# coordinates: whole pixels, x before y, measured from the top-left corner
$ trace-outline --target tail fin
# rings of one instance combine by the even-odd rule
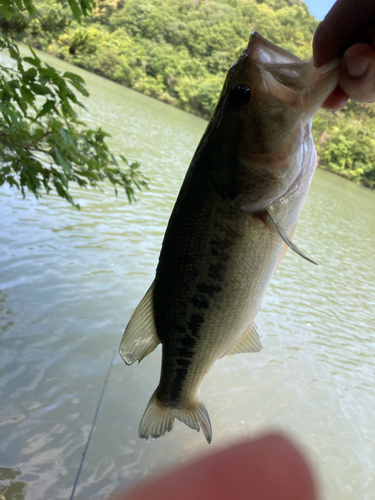
[[[212,429],[208,413],[205,406],[201,401],[195,406],[191,406],[187,408],[173,408],[166,405],[157,399],[157,389],[152,396],[147,406],[144,414],[141,420],[139,428],[139,437],[146,439],[150,438],[155,439],[168,433],[173,429],[174,419],[176,418],[191,428],[200,431],[201,427],[208,443],[211,444],[212,434]]]

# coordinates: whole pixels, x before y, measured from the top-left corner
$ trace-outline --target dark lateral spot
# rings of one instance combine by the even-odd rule
[[[195,354],[194,351],[185,347],[184,347],[177,349],[177,353],[183,357],[186,358],[192,358],[194,355]]]
[[[212,249],[211,247],[211,255],[217,258],[218,261],[223,263],[228,261],[230,257],[230,254],[224,252],[213,247]]]
[[[223,232],[227,229],[226,228],[225,224],[222,223],[220,218],[218,218],[212,222],[213,226],[214,227],[222,232]]]
[[[192,300],[192,304],[195,308],[200,309],[208,309],[209,307],[209,301],[204,298],[200,298],[196,296],[194,296]]]
[[[176,381],[182,383],[185,379],[188,372],[189,371],[185,368],[178,368],[175,373],[174,381]]]
[[[170,394],[170,399],[173,401],[177,401],[180,393],[182,389],[182,385],[187,376],[188,370],[187,368],[178,368],[175,372],[175,373],[172,384]]]
[[[204,317],[198,314],[192,314],[189,321],[188,326],[193,336],[197,336],[199,332],[201,326],[204,322],[205,321]]]
[[[223,273],[225,269],[225,267],[223,264],[219,263],[217,264],[211,264],[208,271],[208,277],[215,280],[221,280],[223,277]]]
[[[211,298],[213,298],[215,294],[220,293],[223,289],[221,286],[204,283],[202,283],[197,285],[197,289],[203,294],[207,295]]]
[[[228,221],[224,222],[223,222],[227,213],[227,211],[224,215],[224,213],[217,213],[217,217],[215,221],[212,222],[214,228],[218,230],[218,233],[221,233],[226,240],[229,241],[233,240],[236,236],[237,235],[236,230],[235,230],[228,225]]]
[[[191,362],[191,360],[183,358],[176,358],[176,363],[180,366],[187,368],[190,366]]]
[[[223,262],[227,262],[230,258],[230,254],[229,254],[222,252],[223,253],[219,254],[218,259],[219,261],[225,263]]]
[[[230,240],[225,238],[226,239],[221,239],[217,238],[215,239],[211,239],[209,243],[210,243],[211,246],[216,248],[220,250],[223,250],[230,246]]]
[[[186,337],[179,339],[178,339],[181,345],[189,349],[194,347],[196,343],[196,339],[190,335],[186,335]]]
[[[180,325],[175,325],[175,327],[174,327],[177,332],[181,333],[185,333],[186,331],[186,327],[184,327]]]

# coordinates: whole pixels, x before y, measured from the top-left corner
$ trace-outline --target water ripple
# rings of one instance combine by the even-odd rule
[[[91,91],[87,121],[111,131],[113,149],[130,160],[139,159],[150,180],[150,190],[138,196],[139,201],[130,207],[121,196],[116,198],[108,185],[103,192],[73,187],[72,194],[83,208],[79,213],[55,195],[45,196],[39,203],[30,196],[25,201],[13,190],[2,187],[0,194],[0,333],[2,344],[0,355],[0,450],[2,461],[11,470],[19,469],[20,491],[28,500],[65,499],[69,497],[111,356],[134,309],[153,279],[164,231],[187,166],[204,129],[205,122],[156,101],[74,68],[86,77]],[[375,194],[325,172],[318,171],[294,237],[296,244],[320,263],[318,269],[289,252],[275,275],[256,321],[264,347],[261,353],[226,357],[216,363],[202,386],[202,395],[214,425],[214,449],[237,437],[249,437],[268,428],[283,427],[303,443],[322,478],[326,498],[333,500],[372,500],[375,457],[374,408],[375,300]],[[185,461],[190,455],[207,449],[203,438],[176,421],[174,432],[152,444],[137,439],[137,428],[150,394],[154,391],[159,376],[161,352],[159,348],[138,366],[127,367],[116,357],[78,488],[76,500],[104,498],[117,488],[128,485],[168,465]]]

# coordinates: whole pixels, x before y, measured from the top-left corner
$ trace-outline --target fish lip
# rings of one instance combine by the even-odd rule
[[[324,87],[326,87],[326,93],[329,93],[323,98],[325,99],[334,89],[338,85],[340,66],[343,58],[335,58],[335,59],[318,68],[314,67],[312,74],[312,81],[316,87],[323,81],[326,80]]]
[[[323,75],[327,73],[336,68],[336,67],[341,65],[342,59],[341,57],[336,57],[336,58],[322,66],[315,66],[314,59],[313,62],[314,66],[314,70],[319,72],[322,76]]]
[[[271,51],[276,53],[282,56],[286,59],[283,63],[287,63],[287,59],[292,64],[305,62],[295,55],[265,39],[258,31],[252,31],[247,47],[244,52],[253,59],[257,60],[258,58],[256,54],[260,47],[263,47],[267,52]],[[272,62],[268,63],[272,65]]]
[[[260,33],[255,30],[251,34],[248,44],[244,52],[247,56],[251,56],[253,51],[260,46],[262,46],[275,52],[280,55],[285,56],[292,63],[296,63],[311,64],[314,71],[319,73],[321,76],[331,71],[341,64],[342,60],[342,57],[337,57],[322,66],[316,66],[313,57],[307,60],[303,60],[288,51],[264,38]],[[284,65],[287,61],[283,61]]]
[[[312,81],[316,84],[321,80],[325,78],[335,81],[335,73],[338,81],[338,73],[342,58],[336,58],[322,66],[318,67],[314,64],[314,59],[303,60],[291,53],[266,39],[257,31],[253,31],[250,37],[247,47],[244,52],[243,56],[248,56],[255,64],[268,71],[268,68],[287,67],[291,67],[295,65],[300,68],[304,67],[307,72],[306,77],[306,79]],[[310,74],[309,79],[307,75]]]
[[[339,81],[339,76],[341,61],[340,57],[335,59],[318,68],[314,67],[313,68],[311,76],[311,83],[305,90],[304,101],[306,110],[311,109],[306,114],[304,121],[308,121],[319,109],[327,98],[334,90],[337,86]]]
[[[263,80],[267,81],[267,74],[271,75],[272,88],[276,89],[283,89],[280,97],[283,101],[288,97],[292,100],[298,100],[300,108],[305,111],[300,115],[304,126],[318,110],[325,100],[336,87],[338,83],[339,69],[341,62],[341,58],[336,58],[320,67],[315,67],[313,58],[304,61],[298,57],[264,38],[255,30],[251,35],[246,49],[244,55],[248,56],[252,63],[258,66],[262,72],[264,72]],[[283,69],[287,71],[293,70],[293,66],[296,71],[301,71],[300,76],[302,79],[300,88],[294,88],[282,83],[274,82],[274,73]],[[284,92],[285,88],[289,88],[289,92]]]

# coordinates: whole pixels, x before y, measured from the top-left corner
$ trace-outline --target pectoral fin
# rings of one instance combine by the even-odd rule
[[[244,333],[240,340],[231,350],[226,353],[226,355],[231,355],[239,353],[259,352],[262,348],[262,344],[261,344],[255,323],[253,323]]]
[[[124,332],[120,345],[120,354],[126,364],[130,365],[138,360],[139,362],[156,348],[160,342],[156,329],[154,319],[153,296],[154,282],[149,289],[135,310]]]
[[[308,257],[294,245],[290,238],[282,232],[272,218],[268,211],[265,211],[259,216],[264,223],[271,229],[275,231],[290,248],[299,255],[306,260],[316,265],[318,265],[317,263]]]
[[[280,254],[277,262],[275,268],[274,273],[276,272],[285,255],[288,248],[288,246],[285,242],[284,244]],[[294,227],[288,236],[290,240],[292,238],[294,233],[295,227]]]

